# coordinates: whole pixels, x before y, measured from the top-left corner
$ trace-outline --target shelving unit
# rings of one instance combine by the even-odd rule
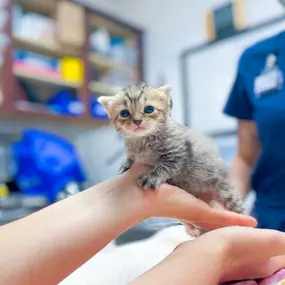
[[[106,95],[111,96],[118,92],[125,84],[118,79],[112,74],[125,74],[125,77],[129,77],[135,82],[143,81],[142,31],[110,16],[81,5],[72,0],[8,0],[8,4],[5,9],[9,16],[4,32],[10,40],[4,55],[5,60],[2,72],[2,99],[0,102],[0,118],[39,121],[63,124],[69,123],[74,124],[102,125],[108,121],[93,117],[90,112],[91,106],[91,98],[95,96]],[[68,17],[64,20],[60,18],[59,7],[64,3],[72,3],[83,11],[83,23],[85,39],[82,45],[68,44],[60,39],[60,32],[56,33],[58,36],[52,40],[44,37],[39,40],[31,38],[28,35],[24,36],[19,33],[13,33],[13,5],[17,4],[21,6],[24,13],[37,13],[45,16],[54,19],[58,29],[62,29],[65,23],[70,26],[70,18]],[[31,69],[16,65],[14,63],[13,55],[16,49],[24,50],[57,59],[75,57],[83,62],[84,70],[84,78],[82,82],[67,79],[60,75],[60,73],[55,75],[42,72],[33,72]],[[47,97],[47,91],[56,92],[53,90],[75,90],[77,98],[80,98],[84,106],[84,113],[77,117],[73,116],[59,115],[52,113],[48,107],[41,103],[34,102],[30,102],[28,98],[23,91],[19,80],[26,82],[28,84],[33,84],[45,91],[40,101]],[[106,29],[111,37],[121,37],[125,38],[126,42],[131,41],[136,43],[138,56],[136,64],[132,66],[113,57],[112,54],[102,54],[92,48],[89,39],[96,30],[102,28]],[[108,84],[105,82],[113,82],[107,78],[112,75],[116,79],[113,83]]]

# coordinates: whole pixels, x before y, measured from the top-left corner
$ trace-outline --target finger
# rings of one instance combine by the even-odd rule
[[[195,228],[203,229],[204,230],[209,231],[224,227],[227,227],[225,226],[218,225],[214,225],[207,223],[195,223],[189,224],[188,221],[182,220],[181,221],[187,228],[187,232],[190,233],[191,236],[194,236]]]
[[[250,226],[254,227],[258,224],[255,218],[248,216],[239,214],[221,209],[214,209],[210,207],[207,207],[203,212],[199,219],[197,219],[197,222],[202,223],[206,222],[206,223],[218,226],[221,225],[228,226],[235,225],[246,226]]]
[[[195,225],[196,226],[202,229],[209,231],[214,230],[225,227],[227,227],[230,225],[227,225],[213,224],[202,222],[196,222]]]
[[[206,223],[201,222],[199,223],[194,223],[196,224],[192,226],[194,227],[195,226],[197,227],[205,230],[208,231],[214,230],[223,227],[227,227],[223,225],[217,225]],[[211,208],[223,210],[227,210],[226,209],[222,204],[217,201],[209,201],[209,203],[207,202]]]
[[[282,256],[278,256],[271,258],[267,264],[264,268],[262,279],[263,278],[273,275],[276,272],[284,268],[285,268],[285,257],[284,255]]]
[[[238,214],[231,212],[219,209],[214,209],[204,202],[196,198],[192,195],[176,187],[165,184],[163,184],[159,190],[162,192],[168,192],[172,194],[168,196],[168,203],[164,203],[164,207],[165,215],[168,216],[170,215],[175,218],[188,221],[188,223],[207,223],[205,224],[207,227],[207,224],[216,225],[216,227],[227,226],[232,226],[236,225],[243,226],[251,226],[253,227],[257,225],[257,221],[252,217],[247,216]]]
[[[237,245],[241,252],[247,252],[247,255],[260,260],[265,260],[277,256],[285,255],[285,233],[273,230],[256,229],[252,229],[252,234],[248,234],[246,239],[239,240]]]
[[[244,263],[233,272],[230,273],[229,276],[225,276],[223,277],[223,281],[239,280],[250,279],[260,279],[267,278],[285,267],[285,256],[280,256],[278,257],[274,257],[264,261],[257,260]],[[277,277],[279,276],[275,276],[273,277]],[[284,272],[281,273],[284,274]]]
[[[195,236],[195,228],[199,228],[206,231],[210,231],[222,228],[229,227],[231,226],[227,225],[213,224],[202,222],[198,222],[191,224],[190,224],[186,221],[181,220],[181,222],[187,225],[187,232],[190,233],[191,236]]]
[[[197,222],[190,224],[189,223],[189,222],[185,220],[181,220],[181,222],[189,227],[190,227],[191,232],[194,229],[191,229],[196,227],[207,231],[209,231],[214,230],[226,227],[230,227],[227,225],[211,224],[210,223],[202,222]]]
[[[231,212],[225,210],[215,209],[208,207],[203,207],[200,212],[200,215],[196,218],[194,222],[199,226],[200,226],[205,229],[215,229],[226,226],[235,226],[233,225],[246,226],[254,227],[258,224],[257,223],[256,219],[252,217],[239,214]]]

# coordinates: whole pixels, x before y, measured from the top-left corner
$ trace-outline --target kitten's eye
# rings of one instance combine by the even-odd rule
[[[120,112],[120,116],[124,118],[126,118],[130,116],[130,112],[127,110],[123,110]]]
[[[146,106],[144,109],[144,113],[145,113],[149,114],[154,112],[154,107],[152,106]]]

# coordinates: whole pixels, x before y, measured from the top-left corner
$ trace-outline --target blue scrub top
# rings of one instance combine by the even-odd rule
[[[285,32],[282,33],[258,43],[246,50],[242,56],[239,63],[237,75],[224,111],[228,115],[235,117],[242,120],[254,120],[257,125],[262,150],[252,175],[252,187],[256,191],[257,197],[255,210],[258,216],[266,216],[265,209],[279,209],[278,216],[283,215],[283,220],[282,225],[273,225],[273,218],[268,217],[269,221],[265,222],[264,227],[278,228],[285,231],[285,88],[284,83],[280,90],[273,90],[259,97],[254,90],[254,83],[256,78],[263,73],[269,55],[274,54],[277,58],[276,64],[285,76]],[[267,219],[263,217],[262,220]]]

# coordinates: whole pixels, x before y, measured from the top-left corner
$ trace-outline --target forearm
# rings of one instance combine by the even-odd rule
[[[252,171],[252,167],[243,160],[240,156],[236,156],[233,161],[230,170],[232,178],[233,178],[236,185],[240,194],[244,197],[250,191],[251,187],[250,179]]]
[[[1,279],[2,284],[20,284],[35,285],[56,284],[93,256],[108,243],[133,224],[143,219],[136,203],[138,196],[141,195],[139,189],[131,189],[132,191],[126,190],[121,177],[101,184],[49,207],[28,217],[1,228],[0,233],[0,250],[2,258],[0,259]],[[127,200],[124,196],[128,195]]]
[[[212,285],[216,285],[219,283],[222,270],[222,254],[218,248],[205,248],[205,244],[201,247],[195,240],[191,246],[189,257],[186,262],[181,256],[183,256],[183,247],[173,252],[163,261],[155,267],[134,281],[131,285],[146,285],[144,284],[153,285],[199,285],[203,284]],[[190,275],[192,279],[188,279]]]

